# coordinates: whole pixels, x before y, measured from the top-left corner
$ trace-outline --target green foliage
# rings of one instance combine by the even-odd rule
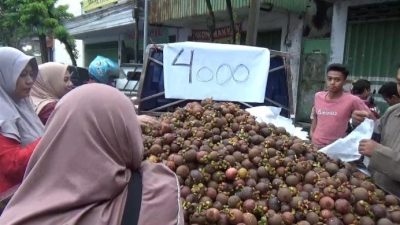
[[[26,37],[43,36],[43,35],[53,37],[64,43],[70,56],[73,63],[77,57],[77,52],[75,42],[63,25],[62,22],[73,17],[73,15],[67,12],[69,6],[63,5],[55,7],[56,0],[0,0],[0,41],[8,45],[16,47],[19,45],[18,41]],[[42,53],[42,55],[47,53]]]

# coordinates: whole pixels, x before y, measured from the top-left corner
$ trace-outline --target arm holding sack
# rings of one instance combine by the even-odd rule
[[[378,171],[382,173],[396,181],[400,182],[400,146],[396,148],[391,148],[380,144],[372,140],[362,140],[360,144],[359,150],[361,154],[371,157],[369,168],[373,170]]]
[[[368,118],[373,120],[377,120],[377,119],[371,110],[365,104],[361,99],[358,99],[358,100],[354,102],[354,110],[353,110],[351,118],[352,118],[352,126],[354,127],[358,126],[361,122],[363,122],[365,118]]]
[[[375,171],[373,175],[374,181],[380,186],[390,192],[400,197],[400,135],[398,135],[400,131],[400,105],[395,105],[388,109],[386,113],[380,119],[378,129],[381,135],[381,144],[378,143],[372,140],[363,140],[360,142],[359,149],[360,154],[371,157],[369,166],[367,167],[371,170]]]

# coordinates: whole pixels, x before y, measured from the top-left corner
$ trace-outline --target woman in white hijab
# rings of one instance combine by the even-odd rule
[[[30,91],[38,73],[38,67],[36,61],[33,57],[27,55],[16,49],[8,47],[0,47],[0,104],[1,102],[0,116],[0,201],[7,197],[8,193],[12,193],[14,188],[20,184],[22,180],[28,161],[39,139],[43,133],[43,126],[34,111],[29,97]]]

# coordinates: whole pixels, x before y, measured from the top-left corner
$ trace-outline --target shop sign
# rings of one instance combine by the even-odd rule
[[[225,27],[216,28],[216,30],[214,32],[214,39],[217,40],[224,39],[232,37],[232,31],[231,26],[223,26]],[[207,41],[211,40],[210,35],[210,31],[208,30],[198,30],[194,29],[193,31],[192,29],[192,40],[195,41]],[[237,32],[241,32],[241,24],[239,23],[235,25],[235,31]]]
[[[102,7],[106,5],[107,5],[119,2],[117,1],[119,0],[83,0],[82,5],[83,11],[86,12]]]

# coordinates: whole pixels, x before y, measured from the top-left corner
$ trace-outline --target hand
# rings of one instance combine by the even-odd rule
[[[365,140],[361,140],[359,146],[359,153],[366,156],[371,157],[373,153],[376,149],[378,145],[378,143],[372,140],[371,140],[363,139]]]
[[[154,117],[149,116],[145,115],[138,115],[138,119],[141,126],[147,125],[150,126],[155,126],[159,124],[159,121]]]
[[[370,113],[366,111],[360,110],[355,110],[352,114],[352,119],[353,123],[357,124],[357,125],[364,121],[364,119],[369,117],[370,115]]]

